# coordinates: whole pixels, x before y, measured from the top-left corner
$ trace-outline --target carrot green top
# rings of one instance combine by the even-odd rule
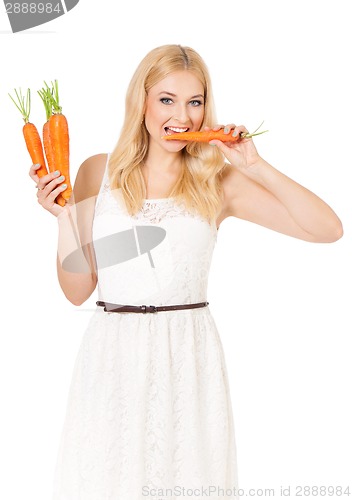
[[[52,81],[52,94],[51,96],[53,113],[58,114],[62,113],[62,108],[59,103],[59,99],[58,82],[57,80],[54,80],[54,84]]]
[[[46,114],[46,119],[49,120],[53,113],[52,97],[53,95],[53,88],[50,89],[46,82],[43,83],[45,83],[45,87],[44,87],[40,90],[38,90],[38,93],[42,100],[45,108]]]
[[[21,113],[24,121],[26,123],[30,122],[29,121],[29,117],[30,113],[31,103],[30,89],[28,87],[27,91],[26,96],[23,96],[20,88],[18,92],[15,88],[14,90],[16,95],[17,103],[16,100],[9,94],[8,93],[9,96]]]

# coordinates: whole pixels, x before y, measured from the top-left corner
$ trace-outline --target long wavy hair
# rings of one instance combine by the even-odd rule
[[[204,115],[201,129],[205,126],[215,126],[216,118],[210,77],[207,67],[198,53],[190,47],[178,45],[166,45],[156,48],[149,52],[138,66],[132,78],[127,91],[125,106],[125,118],[119,139],[110,156],[108,168],[111,190],[121,189],[127,209],[130,215],[134,215],[141,209],[146,196],[146,186],[141,169],[148,150],[149,135],[144,123],[144,111],[148,92],[157,83],[173,72],[181,70],[188,70],[198,77],[204,88]],[[222,194],[220,180],[222,172],[225,166],[224,156],[217,148],[204,144],[189,142],[181,152],[182,158],[182,172],[169,196],[182,201],[188,210],[195,212],[209,221],[216,219],[220,209]]]

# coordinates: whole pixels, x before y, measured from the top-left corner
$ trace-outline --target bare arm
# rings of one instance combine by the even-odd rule
[[[96,199],[100,186],[106,162],[106,155],[102,154],[88,158],[81,166],[77,174],[73,190],[74,202],[67,211],[59,215],[58,222],[59,234],[58,238],[57,271],[60,285],[66,297],[75,305],[82,305],[91,295],[97,286],[97,269],[92,241],[92,229]]]
[[[227,167],[223,182],[225,198],[225,205],[224,210],[225,216],[233,216],[256,223],[268,228],[299,239],[314,242],[334,242],[343,236],[343,230],[341,222],[331,207],[315,194],[277,170],[258,155],[251,139],[243,139],[234,146],[216,142],[231,164]],[[237,132],[245,131],[245,127],[236,127]]]
[[[87,300],[96,288],[97,278],[94,251],[92,243],[92,228],[96,197],[98,193],[106,162],[106,154],[101,154],[89,158],[83,162],[77,174],[71,198],[64,208],[54,202],[57,195],[57,188],[51,174],[37,179],[32,166],[30,176],[35,180],[40,188],[38,192],[38,201],[44,208],[57,217],[58,227],[57,273],[60,285],[67,299],[75,305],[80,305]]]
[[[67,299],[75,305],[80,305],[88,299],[95,289],[97,282],[97,278],[91,232],[94,210],[94,198],[89,198],[87,202],[76,203],[70,206],[69,209],[58,216],[58,240],[57,263],[57,274],[60,285]],[[86,251],[85,244],[90,251]]]

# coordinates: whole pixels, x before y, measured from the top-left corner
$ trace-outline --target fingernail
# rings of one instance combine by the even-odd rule
[[[209,145],[214,146],[216,146],[216,143],[210,142],[209,141]]]
[[[65,177],[63,176],[64,175],[60,176],[58,180],[61,181],[63,181]]]
[[[67,184],[62,184],[61,187],[63,190],[67,188]]]
[[[60,175],[60,171],[58,170],[57,169],[54,173],[54,175],[55,177],[59,175]]]
[[[229,127],[226,126],[224,129],[224,133],[226,134],[229,133],[230,130]]]
[[[36,163],[38,164],[34,164],[34,167],[40,167],[40,164]]]

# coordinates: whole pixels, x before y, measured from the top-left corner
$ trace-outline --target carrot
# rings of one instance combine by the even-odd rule
[[[53,94],[51,98],[53,113],[49,119],[49,131],[51,147],[52,147],[53,161],[56,169],[60,170],[61,174],[65,176],[64,182],[67,184],[67,188],[60,194],[65,202],[68,201],[72,193],[72,188],[70,178],[69,151],[69,132],[67,119],[63,113],[62,115],[62,108],[59,103],[58,83],[56,79],[53,85]]]
[[[55,165],[52,147],[50,136],[49,120],[48,120],[44,123],[43,128],[43,140],[45,155],[47,160],[48,168],[50,172],[54,172],[56,170]]]
[[[50,119],[53,114],[52,102],[53,90],[44,82],[46,86],[37,92],[41,98],[43,102],[46,114],[46,121],[43,126],[43,142],[45,154],[48,166],[49,172],[54,172],[56,169],[50,135],[50,129],[49,125]],[[61,206],[64,206],[66,202],[64,198],[60,192],[55,201]]]
[[[43,144],[49,172],[55,171],[55,167],[54,162],[50,140],[49,129],[49,120],[52,115],[52,102],[51,100],[52,92],[46,84],[46,88],[43,88],[37,92],[41,98],[43,102],[46,114],[46,121],[43,126]]]
[[[36,170],[38,177],[42,177],[48,173],[45,160],[42,142],[38,131],[35,125],[29,121],[30,109],[31,104],[30,89],[27,89],[26,99],[22,94],[21,88],[19,91],[15,90],[17,101],[9,94],[10,97],[21,113],[25,124],[22,129],[27,149],[30,155],[33,164],[39,164],[40,168]]]
[[[256,132],[261,127],[262,123],[252,134],[248,133],[241,133],[234,137],[231,132],[229,134],[225,134],[223,129],[216,131],[211,130],[207,131],[181,132],[163,136],[162,139],[169,140],[173,140],[190,141],[206,143],[212,140],[219,140],[223,142],[236,142],[241,139],[248,138],[267,132],[268,131]],[[231,129],[232,131],[235,129]]]

